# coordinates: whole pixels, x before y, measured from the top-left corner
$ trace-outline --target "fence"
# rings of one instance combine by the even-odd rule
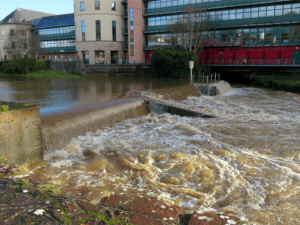
[[[140,64],[147,65],[151,65],[151,61],[149,60],[144,61],[128,60],[116,60],[112,62],[113,61],[103,60],[96,60],[95,63],[95,65],[111,65],[109,64],[116,65],[135,65]],[[83,61],[85,65],[90,64],[90,61],[88,60],[83,60]]]
[[[244,62],[244,58],[236,59],[217,59],[219,58],[211,59],[204,59],[200,60],[200,64],[204,65],[213,66],[237,66],[235,65],[242,66],[300,66],[299,62],[299,58],[286,57],[284,58],[269,58],[265,59],[259,58],[254,58],[246,59],[246,62]]]

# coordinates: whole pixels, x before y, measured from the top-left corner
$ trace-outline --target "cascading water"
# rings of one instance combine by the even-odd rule
[[[231,213],[245,219],[245,224],[300,224],[299,204],[300,200],[300,95],[284,92],[272,91],[256,88],[236,88],[222,96],[210,96],[190,97],[186,100],[175,103],[183,107],[199,110],[217,117],[208,119],[191,117],[183,117],[167,114],[158,115],[154,113],[126,120],[112,127],[109,127],[75,138],[65,147],[45,154],[45,162],[31,165],[34,173],[44,174],[44,182],[50,181],[57,184],[64,185],[72,184],[79,186],[89,185],[100,193],[122,193],[135,194],[142,197],[155,197],[168,203],[182,206],[188,210],[206,210]],[[167,102],[175,102],[172,100],[163,100]]]

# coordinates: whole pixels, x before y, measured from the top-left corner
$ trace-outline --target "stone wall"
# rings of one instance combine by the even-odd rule
[[[71,72],[75,72],[80,73],[83,77],[84,75],[84,65],[82,60],[71,61],[65,60],[60,61],[54,60],[50,60],[50,66],[51,70],[56,71]]]
[[[0,156],[9,153],[11,158],[6,163],[12,165],[21,164],[27,162],[33,163],[38,161],[43,160],[43,145],[41,132],[40,110],[39,106],[32,106],[32,107],[21,109],[5,112],[0,112]],[[8,105],[12,106],[12,103],[1,102],[2,105]]]

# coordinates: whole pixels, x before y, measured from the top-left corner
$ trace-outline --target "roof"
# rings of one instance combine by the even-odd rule
[[[75,26],[74,13],[70,13],[72,14],[65,14],[53,16],[43,17],[33,28],[33,29],[37,29],[54,27],[69,26]]]
[[[0,23],[21,22],[22,22],[21,19],[24,19],[23,23],[24,22],[30,21],[32,20],[47,16],[51,16],[55,14],[52,14],[36,11],[19,8],[18,8],[15,10],[3,19]],[[13,21],[10,20],[13,19]]]

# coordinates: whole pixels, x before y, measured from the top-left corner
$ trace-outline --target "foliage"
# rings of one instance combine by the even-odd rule
[[[50,61],[47,59],[40,59],[42,60],[37,60],[34,66],[34,71],[46,70],[50,70]]]
[[[153,55],[151,60],[153,72],[156,77],[167,78],[189,78],[190,74],[189,61],[194,61],[194,65],[193,74],[197,74],[200,69],[199,60],[199,56],[194,52],[188,52],[178,47],[174,48],[170,48],[156,49]]]
[[[17,105],[11,108],[7,105],[2,105],[0,109],[0,112],[5,112],[14,110],[19,109],[30,107],[27,103],[23,105]]]
[[[5,154],[0,156],[0,164],[5,164],[10,157],[7,157],[11,154],[9,153]]]
[[[0,112],[4,112],[9,111],[9,106],[7,105],[2,105],[0,109]]]
[[[268,88],[272,88],[291,92],[300,93],[300,80],[287,79],[281,78],[255,78],[251,80],[251,83],[257,85],[262,86]]]
[[[13,60],[6,63],[4,67],[4,72],[10,74],[29,74],[29,72],[34,70],[34,67],[36,63],[36,59],[33,57],[27,57],[23,58],[17,58]]]

